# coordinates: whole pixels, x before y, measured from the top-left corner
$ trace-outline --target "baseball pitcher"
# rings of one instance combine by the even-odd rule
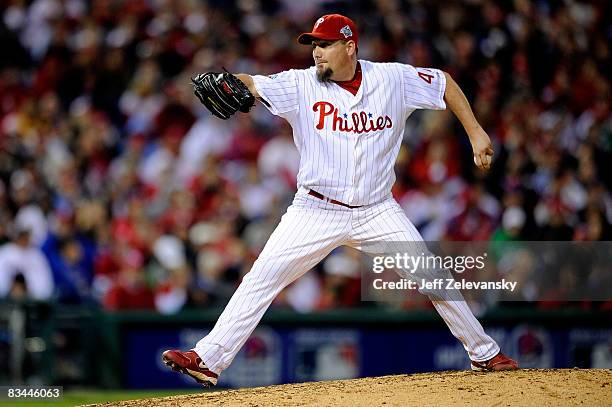
[[[297,178],[298,190],[293,201],[250,271],[245,276],[211,332],[188,351],[170,350],[163,353],[163,363],[208,387],[215,385],[219,374],[228,367],[256,326],[273,300],[284,288],[313,267],[338,246],[345,245],[367,252],[372,242],[422,242],[422,237],[390,194],[395,180],[394,166],[401,144],[407,118],[416,109],[444,109],[448,106],[462,123],[471,143],[476,167],[485,170],[490,167],[493,154],[490,138],[478,123],[463,93],[454,80],[443,71],[397,63],[377,63],[357,59],[359,40],[356,24],[344,15],[324,15],[317,20],[311,32],[300,34],[298,43],[311,46],[315,65],[307,69],[293,69],[270,76],[222,73],[203,73],[193,79],[196,96],[217,117],[227,119],[238,111],[247,112],[259,99],[271,113],[287,120],[292,127],[294,140],[300,154],[300,164]],[[473,371],[515,370],[518,364],[501,353],[498,344],[486,334],[464,300],[445,301],[435,296],[429,296],[435,307],[453,334],[463,345],[469,356]]]

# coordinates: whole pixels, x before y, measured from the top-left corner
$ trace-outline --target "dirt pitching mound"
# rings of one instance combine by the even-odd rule
[[[349,380],[303,383],[226,391],[204,392],[198,394],[100,404],[98,406],[134,407],[139,406],[294,406],[398,406],[415,405],[424,406],[455,405],[495,405],[500,406],[519,405],[556,406],[574,405],[593,406],[612,405],[612,370],[596,369],[562,369],[554,370],[526,369],[512,372],[474,373],[468,371],[389,376]]]

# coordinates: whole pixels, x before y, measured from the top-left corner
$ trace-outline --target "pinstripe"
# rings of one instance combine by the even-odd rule
[[[480,325],[475,319],[458,291],[453,292],[454,297],[448,292],[444,291],[442,294],[447,295],[447,299],[442,301],[429,297],[437,310],[454,335],[463,343],[470,356],[479,357],[483,356],[480,352],[480,347],[479,343],[483,342],[482,336],[485,335]],[[419,234],[403,213],[398,213],[397,220],[406,224],[405,228],[409,231],[411,240],[423,240]],[[429,273],[426,277],[430,279],[436,277],[430,270],[425,270]],[[490,338],[485,337],[484,341],[491,343]],[[493,357],[498,352],[496,352],[485,358]],[[468,337],[466,341],[464,335]],[[446,277],[450,277],[449,273]]]
[[[489,359],[499,352],[499,347],[484,331],[476,319],[458,291],[451,294],[445,291],[441,294],[449,296],[443,301],[430,296],[432,303],[451,331],[462,343],[472,360],[481,361]],[[376,208],[368,208],[364,213],[365,222],[356,221],[358,226],[354,229],[352,242],[359,242],[357,248],[368,247],[367,243],[424,241],[421,236],[394,200],[390,198],[382,203]],[[432,270],[425,270],[428,274],[422,276],[431,279],[437,277]],[[372,212],[376,212],[376,216],[372,216]]]
[[[390,90],[388,85],[391,84],[391,87],[394,87],[394,83],[386,78],[388,74],[387,70],[386,71],[378,72],[377,76],[380,76],[380,81],[376,82],[381,84],[383,95],[387,95],[385,101],[388,103],[392,103],[395,98],[390,98],[389,95],[393,94]],[[375,176],[370,177],[370,190],[373,190],[375,185],[379,185],[385,182],[385,167],[389,164],[383,160],[378,164],[383,166],[383,171],[374,172]],[[371,140],[371,145],[370,150],[372,153],[372,166],[376,165],[375,161],[377,155],[375,154],[377,145],[376,140]],[[380,103],[382,99],[373,98],[375,104],[378,112],[385,112],[384,106]],[[383,192],[379,191],[376,198],[379,202],[383,197],[379,195]],[[385,148],[385,145],[378,147],[381,149]],[[399,110],[394,109],[391,111],[399,112]],[[395,137],[394,133],[393,137]]]
[[[262,260],[261,263],[265,264],[266,257],[266,253],[275,251],[275,249],[280,249],[279,252],[282,253],[282,249],[281,245],[284,240],[285,232],[281,227],[277,227],[275,231],[267,243],[262,252],[262,253],[257,261]],[[244,298],[235,294],[230,301],[231,305],[229,303],[226,308],[227,314],[224,310],[224,312],[219,319],[217,326],[223,327],[225,325],[221,323],[226,315],[228,315],[232,317],[231,321],[236,318],[235,307],[243,305]],[[307,207],[304,212],[309,215],[305,220],[305,224],[303,227],[307,228],[311,219],[315,223],[317,218],[313,219],[312,213],[310,215]],[[218,340],[218,342],[222,342],[226,337],[226,336],[231,330],[234,325],[228,324],[228,331],[222,334]],[[297,233],[287,247],[292,247],[292,245],[298,237]],[[270,271],[264,268],[262,272],[267,276]],[[281,219],[281,224],[285,225],[287,222],[286,214],[284,217],[285,223]],[[251,270],[250,273],[258,273],[259,267],[255,270]],[[215,337],[214,333],[211,333],[211,338]],[[267,250],[269,245],[271,249]],[[236,301],[232,301],[235,297]]]
[[[319,245],[314,248],[308,247],[309,251],[303,250],[307,248],[304,247],[296,253],[294,259],[288,263],[285,270],[281,270],[281,267],[276,268],[273,275],[269,276],[266,272],[266,279],[272,283],[276,281],[283,282],[280,284],[274,284],[279,291],[286,285],[283,280],[278,279],[280,273],[287,270],[291,270],[295,267],[299,271],[303,265],[308,263],[302,259],[302,255],[307,254],[315,255],[325,243],[324,239]],[[287,258],[290,254],[286,253],[293,247],[295,247],[295,241],[297,238],[298,234],[294,234],[294,239],[292,243],[288,245],[290,247],[281,247],[281,252]],[[261,296],[256,299],[252,298],[247,307],[247,310],[253,306],[253,302],[257,303],[261,301]],[[331,212],[328,211],[324,213],[324,219],[321,224],[327,224],[327,219]],[[308,229],[305,224],[303,232],[307,233]],[[286,273],[284,277],[288,277],[292,274]],[[265,264],[262,264],[261,268],[265,268]],[[315,217],[314,221],[318,221],[317,217]],[[291,224],[292,228],[295,224]],[[270,261],[267,257],[266,260]],[[271,253],[269,256],[274,254]]]
[[[374,167],[374,161],[375,157],[374,150],[374,146],[368,146],[368,134],[362,138],[358,139],[362,142],[362,146],[365,150],[366,165],[364,170],[366,174],[370,174],[371,171],[373,175],[377,173],[371,169],[375,168]],[[384,111],[378,102],[380,101],[376,98],[372,98],[372,102],[376,108],[376,112],[382,112]],[[386,89],[384,80],[377,81],[377,82],[381,88],[381,94],[386,95]],[[369,179],[369,186],[368,191],[374,190],[373,185],[374,176],[370,176]],[[376,71],[373,71],[371,76],[378,78],[378,75]],[[364,88],[364,93],[370,90],[368,88]],[[363,200],[365,200],[365,196],[358,196]],[[364,86],[369,86],[369,83],[365,83]],[[362,193],[364,194],[367,192],[363,189]],[[369,172],[367,167],[371,167]],[[369,153],[371,153],[371,158],[369,157]],[[372,139],[372,145],[374,142]]]
[[[246,340],[275,296],[283,288],[307,271],[336,247],[344,243],[349,229],[350,211],[340,211],[317,206],[307,201],[299,205],[281,221],[270,240],[273,246],[267,245],[253,269],[248,273],[209,335],[196,344],[196,350],[212,371],[219,372],[227,367]],[[304,236],[318,237],[309,243],[304,241]],[[246,326],[240,323],[246,314],[248,318]],[[302,233],[290,233],[297,228]],[[329,235],[322,234],[326,230],[333,233]],[[306,213],[310,214],[304,223]],[[326,229],[326,225],[333,226]]]

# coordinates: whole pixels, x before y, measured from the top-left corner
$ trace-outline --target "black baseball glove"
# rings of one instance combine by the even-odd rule
[[[254,104],[255,98],[244,83],[232,74],[226,71],[220,73],[210,72],[198,75],[192,79],[192,84],[194,88],[194,92],[204,106],[214,115],[225,120],[238,111],[247,113]]]

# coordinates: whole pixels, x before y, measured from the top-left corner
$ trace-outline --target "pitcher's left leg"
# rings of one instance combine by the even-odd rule
[[[355,216],[352,238],[354,247],[369,254],[383,254],[379,250],[382,246],[375,243],[392,242],[423,242],[422,236],[410,221],[395,200],[391,199],[384,202],[361,209],[359,216]],[[455,290],[449,299],[441,299],[439,295],[429,297],[435,308],[449,328],[451,332],[463,345],[471,360],[475,362],[481,362],[490,360],[500,353],[499,345],[488,335],[484,331],[483,327],[475,317],[459,292]]]

